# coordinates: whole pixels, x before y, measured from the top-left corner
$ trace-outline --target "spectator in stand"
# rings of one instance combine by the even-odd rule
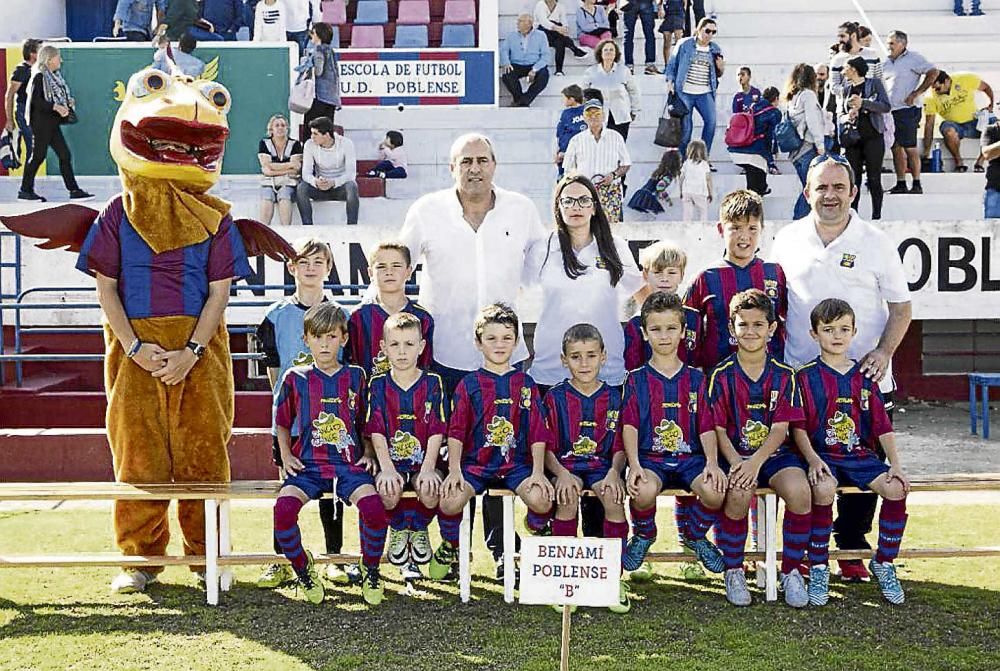
[[[264,0],[257,4],[254,15],[252,40],[256,42],[287,42],[287,14],[283,0]]]
[[[641,96],[631,69],[621,63],[621,53],[616,43],[612,40],[603,40],[594,51],[596,63],[587,69],[583,77],[583,86],[595,88],[601,91],[602,97],[607,114],[607,126],[621,134],[623,139],[627,140],[631,122],[636,119],[641,109]]]
[[[881,181],[881,170],[885,149],[883,136],[885,122],[882,116],[892,109],[882,79],[867,77],[868,63],[863,57],[858,56],[848,60],[843,69],[844,81],[836,96],[843,102],[839,109],[839,120],[842,129],[846,123],[857,129],[857,140],[852,145],[845,142],[843,130],[840,137],[846,145],[845,152],[854,173],[857,189],[852,206],[857,210],[860,198],[861,170],[867,172],[867,182],[872,204],[871,220],[881,219],[883,192]]]
[[[971,0],[970,5],[970,9],[967,14],[964,7],[966,1],[962,0],[954,0],[953,6],[955,15],[960,16],[983,16],[984,14],[981,8],[981,0]]]
[[[534,29],[532,15],[524,13],[518,16],[517,30],[510,32],[500,47],[500,60],[501,80],[513,97],[513,107],[528,107],[547,85],[549,77],[548,66],[548,41],[544,33]],[[527,91],[522,91],[521,77],[526,77],[529,84]]]
[[[704,3],[704,0],[684,0],[685,35],[692,36],[698,30],[692,31],[692,26],[698,26],[706,15]],[[691,18],[692,11],[694,15],[693,22]]]
[[[308,125],[313,120],[325,116],[333,123],[336,113],[341,107],[339,73],[337,59],[332,44],[334,29],[330,24],[318,22],[313,24],[309,33],[310,45],[302,62],[297,68],[311,68],[315,83],[315,97],[311,106],[304,115],[304,123]]]
[[[321,15],[320,0],[282,0],[285,6],[286,22],[286,36],[288,40],[297,44],[299,48],[299,56],[302,57],[309,43],[310,36],[309,28]]]
[[[207,41],[235,41],[237,32],[243,24],[243,7],[240,0],[201,0],[201,18],[207,25],[203,27],[195,26],[189,30],[196,39]]]
[[[824,115],[816,94],[816,73],[812,66],[801,62],[793,70],[787,83],[785,96],[789,116],[802,140],[802,145],[789,156],[804,188],[809,165],[816,156],[825,154],[826,150],[825,138],[826,130]],[[809,214],[809,205],[804,193],[800,193],[794,207],[793,219],[799,219]]]
[[[836,97],[831,93],[828,85],[829,81],[829,67],[827,63],[818,63],[814,68],[816,75],[816,93],[818,101],[823,111],[825,127],[825,144],[828,152],[832,151],[836,145]]]
[[[682,135],[679,151],[684,155],[693,130],[693,111],[697,111],[703,122],[702,137],[710,153],[715,134],[716,120],[715,98],[720,78],[723,74],[725,64],[721,49],[713,40],[718,30],[715,19],[703,18],[698,24],[695,36],[682,39],[673,49],[665,71],[668,93],[674,90],[690,112],[683,118]]]
[[[684,36],[686,7],[687,0],[662,0],[660,11],[660,16],[662,20],[658,29],[663,35],[662,51],[664,64],[668,63],[672,45],[678,42]]]
[[[732,103],[732,113],[737,113],[750,111],[760,98],[761,92],[751,84],[752,73],[750,67],[744,66],[739,69],[738,79],[741,90],[735,94]]]
[[[582,46],[594,48],[601,42],[613,37],[608,16],[603,6],[596,5],[594,0],[584,0],[576,13],[576,19],[578,34],[578,40]]]
[[[984,197],[984,218],[991,219],[1000,219],[1000,123],[993,121],[982,134],[981,143],[983,158],[989,162],[986,173],[986,187]]]
[[[14,68],[5,95],[4,105],[5,113],[5,130],[13,133],[16,124],[24,143],[23,164],[30,160],[33,147],[33,138],[31,128],[26,115],[28,85],[31,80],[32,68],[37,61],[38,51],[42,44],[41,40],[29,38],[22,43],[22,53],[23,61]],[[15,153],[19,152],[19,147],[12,147]]]
[[[40,47],[28,89],[26,116],[30,126],[34,144],[30,159],[24,169],[18,199],[43,202],[47,200],[34,192],[35,177],[51,145],[58,159],[63,182],[72,200],[89,200],[94,196],[82,190],[77,183],[73,170],[70,150],[61,131],[61,126],[71,115],[76,113],[75,104],[68,85],[60,73],[61,57],[60,50],[51,44]]]
[[[994,106],[994,93],[989,84],[973,73],[961,72],[952,75],[941,69],[932,85],[932,93],[925,99],[924,108],[925,119],[924,123],[923,156],[928,156],[931,148],[936,115],[940,114],[943,119],[940,130],[947,148],[955,161],[954,172],[965,172],[969,169],[963,163],[960,151],[960,140],[967,138],[981,138],[981,132],[978,128],[979,115],[989,117],[989,112]],[[984,91],[990,103],[980,111],[975,100],[976,91]],[[981,154],[974,164],[974,172],[984,172]]]
[[[275,114],[269,120],[267,126],[268,135],[259,142],[258,155],[263,177],[261,188],[261,203],[260,216],[263,223],[270,225],[277,202],[280,225],[290,225],[292,221],[292,203],[296,195],[296,188],[302,168],[303,154],[302,144],[289,136],[289,123],[283,115]]]
[[[872,48],[873,36],[871,29],[864,25],[858,24],[858,40],[862,47],[867,48]]]
[[[192,54],[197,46],[197,41],[191,33],[187,33],[180,38],[178,45],[178,50],[173,53],[173,60],[178,69],[184,74],[193,78],[197,78],[201,75],[205,68],[205,63],[200,59]]]
[[[571,138],[564,159],[564,168],[567,175],[580,174],[589,179],[597,191],[602,207],[610,223],[622,222],[623,180],[632,164],[622,136],[604,123],[604,107],[600,100],[588,99],[584,104],[584,116],[588,129]]]
[[[404,140],[402,133],[396,130],[390,130],[377,148],[380,160],[367,174],[368,176],[395,179],[402,179],[407,177],[407,162],[405,150],[403,146]]]
[[[124,35],[127,41],[146,41],[151,39],[151,29],[153,18],[153,12],[155,7],[158,22],[162,20],[167,4],[167,0],[118,0],[114,13],[112,34],[115,38]]]
[[[683,220],[686,224],[695,221],[703,223],[707,221],[708,206],[713,200],[714,188],[705,143],[699,140],[693,140],[688,144],[686,159],[682,165],[679,177],[679,196],[682,202]]]
[[[859,25],[855,22],[846,22],[838,26],[837,43],[838,51],[831,57],[829,79],[831,88],[835,93],[841,90],[844,66],[848,60],[860,56],[865,60],[868,67],[866,77],[883,79],[883,67],[878,52],[871,48],[866,48],[861,44],[859,36]]]
[[[555,75],[562,77],[566,50],[570,49],[577,58],[586,57],[587,52],[577,47],[570,36],[564,8],[558,0],[538,0],[534,10],[534,23],[546,36],[549,44],[555,51]]]
[[[320,117],[309,123],[311,138],[305,144],[303,152],[302,179],[296,187],[296,200],[303,226],[313,224],[312,200],[331,200],[346,201],[348,226],[358,224],[359,206],[358,188],[356,182],[357,166],[355,149],[351,140],[335,134],[332,119]]]
[[[583,113],[583,105],[584,95],[581,86],[574,84],[564,88],[561,92],[563,96],[565,108],[562,112],[556,130],[557,148],[555,159],[558,169],[558,176],[563,177],[563,159],[570,140],[577,134],[588,128]]]
[[[645,74],[662,74],[656,67],[655,36],[654,28],[659,0],[632,0],[624,11],[625,35],[624,43],[625,63],[631,71],[634,65],[634,44],[635,30],[637,21],[641,21],[644,40]]]
[[[750,111],[754,116],[754,135],[756,139],[748,145],[741,147],[728,147],[732,161],[745,169],[746,188],[763,197],[771,191],[766,184],[769,167],[773,161],[774,131],[781,118],[781,113],[775,106],[781,94],[776,87],[769,87],[764,90],[762,96]]]
[[[908,49],[908,35],[899,30],[890,32],[887,40],[889,55],[883,68],[886,90],[891,104],[895,130],[894,142],[892,148],[897,184],[890,190],[889,194],[922,193],[920,156],[917,147],[917,130],[921,117],[921,107],[919,103],[922,95],[934,83],[939,71],[920,54]],[[912,175],[913,183],[911,189],[907,190],[905,176],[908,168]]]
[[[166,7],[163,13],[162,24],[166,26],[166,34],[169,40],[173,42],[177,41],[200,21],[198,0],[166,0]]]

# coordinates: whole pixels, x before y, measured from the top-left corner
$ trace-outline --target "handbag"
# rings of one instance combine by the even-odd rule
[[[298,113],[306,113],[311,107],[315,98],[315,80],[311,77],[305,78],[300,78],[293,86],[288,101],[288,107],[291,112]]]
[[[802,146],[803,140],[800,136],[787,110],[783,114],[781,120],[775,128],[774,134],[779,150],[783,152],[794,153]]]
[[[688,115],[690,111],[688,107],[679,95],[675,91],[671,91],[667,98],[666,110],[671,117],[681,118]]]
[[[839,141],[842,147],[853,147],[861,142],[861,136],[859,131],[855,122],[843,122],[839,128]]]
[[[658,146],[669,148],[675,148],[680,146],[682,134],[682,129],[683,123],[682,118],[667,115],[666,117],[661,116],[658,121],[658,125],[654,139],[654,144]]]

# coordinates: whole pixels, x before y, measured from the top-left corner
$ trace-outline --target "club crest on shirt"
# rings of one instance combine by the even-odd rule
[[[770,395],[769,407],[769,411],[773,412],[776,408],[778,403],[779,394],[779,390],[771,390]]]
[[[514,447],[514,428],[511,422],[504,417],[495,415],[491,420],[487,426],[486,446],[498,448],[504,461],[509,461]]]
[[[292,359],[292,366],[303,366],[312,365],[314,362],[314,358],[310,352],[300,352]]]
[[[694,351],[696,344],[696,331],[693,329],[685,328],[684,334],[684,338],[686,347],[689,351]]]
[[[424,452],[418,440],[410,433],[398,429],[389,441],[389,448],[390,458],[395,462],[408,460],[416,464],[422,463],[424,459]]]
[[[520,407],[524,409],[530,409],[531,405],[531,389],[527,387],[522,387],[520,391]]]
[[[357,404],[357,393],[352,390],[348,390],[348,406],[351,411],[355,411]]]
[[[684,441],[683,433],[680,427],[672,420],[664,418],[657,427],[654,428],[654,437],[651,451],[657,453],[668,453],[675,454],[692,452],[690,445]]]
[[[331,446],[340,453],[343,460],[350,461],[350,453],[354,443],[343,420],[336,414],[321,412],[312,422],[313,432],[311,443],[313,447],[319,447],[325,445]]]
[[[840,262],[840,267],[850,268],[854,268],[857,256],[856,254],[843,253]]]
[[[764,279],[764,292],[769,298],[773,300],[777,300],[778,296],[778,284],[777,280],[769,279]]]
[[[853,418],[839,410],[827,421],[826,437],[825,442],[827,446],[843,445],[846,452],[852,452],[859,443],[859,439],[856,433],[856,428]]]
[[[606,429],[609,431],[615,431],[619,420],[620,411],[616,410],[608,410],[606,414]]]
[[[391,364],[384,352],[380,351],[372,360],[371,365],[371,375],[373,376],[386,373],[391,369]]]
[[[595,268],[602,270],[606,270],[608,266],[605,260],[601,257],[595,257]]]
[[[870,407],[870,401],[871,391],[867,389],[862,389],[860,399],[860,407],[862,411],[868,411]]]
[[[424,423],[430,423],[431,418],[433,414],[433,403],[430,401],[426,401],[424,405],[425,410],[423,419]]]
[[[748,451],[756,451],[762,447],[769,432],[769,428],[759,421],[748,419],[741,430],[741,450],[745,452]]]
[[[572,445],[571,450],[564,457],[590,457],[596,454],[598,445],[593,439],[582,434]]]
[[[689,392],[688,407],[688,412],[693,413],[697,413],[698,397],[698,392]]]

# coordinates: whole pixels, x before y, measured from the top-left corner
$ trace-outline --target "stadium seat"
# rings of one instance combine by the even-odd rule
[[[398,6],[398,10],[397,23],[403,25],[426,26],[430,21],[430,9],[428,0],[402,0]]]
[[[352,27],[351,40],[351,48],[375,48],[380,49],[385,47],[383,26],[379,25],[355,25]]]
[[[474,24],[476,21],[476,8],[474,0],[448,0],[445,6],[444,19],[444,24]]]
[[[357,14],[353,24],[358,26],[385,25],[388,21],[388,5],[386,0],[368,0],[357,3]]]
[[[338,26],[347,23],[347,19],[346,6],[344,0],[331,0],[322,2],[321,6],[322,12],[322,21],[328,24]]]
[[[469,24],[444,24],[441,42],[441,47],[446,48],[475,47],[475,34],[474,27]]]
[[[395,39],[393,45],[396,48],[424,48],[428,47],[428,27],[425,25],[397,25]]]

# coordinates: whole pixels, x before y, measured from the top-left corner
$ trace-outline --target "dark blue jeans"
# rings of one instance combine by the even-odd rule
[[[793,162],[797,174],[803,187],[805,186],[809,163],[816,157],[818,153],[814,147]],[[797,220],[806,216],[810,212],[811,208],[803,193],[800,193],[794,207],[793,219]]]
[[[711,93],[693,95],[687,94],[678,89],[678,95],[690,111],[682,120],[682,136],[679,151],[683,157],[692,135],[693,125],[693,111],[697,110],[703,122],[702,139],[705,143],[708,151],[711,152],[716,126],[715,96]],[[683,82],[677,82],[678,86],[683,86]]]
[[[20,131],[20,136],[24,143],[25,151],[24,151],[22,164],[26,164],[30,159],[33,147],[33,133],[24,115],[25,109],[19,106],[15,110],[15,121],[17,126]],[[14,147],[16,152],[18,148]]]
[[[624,14],[625,26],[624,53],[626,65],[633,65],[633,59],[635,28],[637,20],[641,21],[645,45],[645,65],[655,64],[656,59],[654,26],[656,14],[656,10],[654,4],[648,0],[638,0],[638,11],[629,11]]]

